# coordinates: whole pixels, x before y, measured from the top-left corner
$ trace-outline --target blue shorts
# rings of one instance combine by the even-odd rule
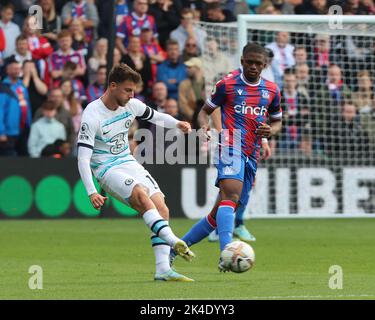
[[[231,160],[225,155],[220,158],[215,166],[218,170],[218,174],[215,185],[219,188],[219,182],[224,179],[234,179],[239,180],[243,182],[243,186],[242,191],[239,202],[243,205],[246,205],[249,200],[250,194],[254,181],[256,175],[257,167],[257,163],[255,160],[248,157],[244,155],[236,155],[238,156],[231,155]]]

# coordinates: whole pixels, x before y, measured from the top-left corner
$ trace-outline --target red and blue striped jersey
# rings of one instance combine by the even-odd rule
[[[253,159],[257,160],[259,157],[261,142],[261,137],[256,135],[255,131],[260,124],[267,122],[268,116],[271,120],[280,120],[282,117],[282,110],[280,104],[280,91],[276,84],[261,77],[257,84],[252,84],[247,81],[240,68],[227,75],[215,85],[210,98],[206,100],[208,106],[214,109],[220,107],[221,109],[222,127],[227,135],[224,143],[238,150],[234,145],[235,141],[240,141],[242,154]]]
[[[124,17],[122,21],[117,28],[116,36],[122,38],[124,42],[125,47],[127,47],[130,36],[134,36],[139,37],[141,33],[141,30],[147,28],[152,30],[154,38],[158,37],[157,29],[154,17],[151,15],[145,14],[141,17],[138,17],[133,11],[131,14]]]

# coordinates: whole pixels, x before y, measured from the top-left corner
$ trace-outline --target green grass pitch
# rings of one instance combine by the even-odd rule
[[[191,264],[179,259],[176,263],[177,270],[195,279],[195,283],[153,282],[154,258],[150,244],[148,230],[141,219],[99,219],[95,220],[42,220],[0,221],[0,299],[375,299],[375,219],[254,220],[246,222],[258,239],[253,245],[256,253],[256,263],[253,269],[243,274],[219,273],[217,269],[218,255],[218,244],[205,241],[192,247],[197,257]],[[31,265],[40,265],[43,269],[43,290],[29,290],[28,283],[30,276],[28,270]],[[329,269],[333,265],[340,265],[343,271],[343,290],[333,290],[328,287]],[[171,225],[177,235],[182,236],[195,221],[184,219],[172,219]]]

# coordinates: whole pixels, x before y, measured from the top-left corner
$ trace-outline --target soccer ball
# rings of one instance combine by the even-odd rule
[[[221,254],[221,259],[225,267],[229,268],[232,272],[239,273],[245,272],[252,268],[254,264],[255,260],[255,254],[253,248],[248,244],[244,242],[240,241],[235,241],[226,245],[224,249]]]

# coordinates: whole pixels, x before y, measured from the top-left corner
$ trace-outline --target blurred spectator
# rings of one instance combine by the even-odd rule
[[[274,57],[273,51],[271,49],[267,48],[266,47],[267,56],[266,67],[263,69],[261,74],[262,78],[263,78],[272,82],[276,81],[275,80],[275,79],[272,68],[272,61]]]
[[[217,40],[211,39],[207,41],[205,50],[207,50],[207,55],[202,56],[203,69],[203,73],[205,77],[206,81],[206,94],[212,89],[216,82],[220,80],[223,76],[233,70],[233,66],[230,60],[219,50]]]
[[[371,5],[370,7],[366,6],[358,0],[346,0],[343,5],[343,14],[346,15],[365,15],[369,14],[369,8],[371,8]]]
[[[148,28],[152,30],[154,38],[158,37],[154,16],[147,14],[148,8],[148,0],[135,0],[133,6],[133,11],[127,16],[123,20],[117,29],[116,40],[116,45],[124,56],[127,52],[126,48],[127,48],[130,36],[134,36],[139,37],[143,28]]]
[[[40,30],[35,28],[36,20],[35,16],[28,16],[24,21],[23,31],[23,35],[27,38],[28,43],[28,47],[32,55],[32,58],[36,60],[42,59],[46,59],[52,54],[53,50],[52,46],[50,44],[47,39],[40,34]]]
[[[360,0],[362,6],[365,7],[365,13],[363,14],[369,14],[374,15],[375,13],[375,5],[373,0]]]
[[[61,86],[62,81],[67,80],[71,82],[74,93],[76,99],[79,99],[84,105],[87,99],[85,89],[83,82],[79,79],[75,77],[76,72],[77,68],[77,64],[71,61],[67,61],[65,65],[63,67],[61,79],[54,82],[54,86],[57,87]]]
[[[158,0],[150,6],[149,14],[150,14],[154,17],[158,32],[158,36],[159,42],[163,49],[165,48],[166,42],[169,38],[170,34],[173,30],[177,28],[180,23],[180,12],[183,11],[179,0]]]
[[[181,23],[178,28],[172,31],[170,35],[170,38],[178,42],[180,53],[184,49],[185,43],[188,38],[193,37],[197,40],[198,48],[202,51],[204,45],[206,40],[206,35],[205,31],[197,28],[193,23],[193,11],[190,9],[183,9],[181,13]]]
[[[175,99],[171,98],[170,98],[168,99],[167,99],[165,104],[164,111],[165,113],[170,115],[175,118],[179,120],[180,120],[184,119],[179,115],[179,108],[178,103]]]
[[[38,3],[41,7],[43,11],[43,25],[42,34],[50,43],[53,48],[57,50],[57,35],[61,30],[62,24],[61,17],[57,15],[56,11],[55,2],[54,0],[39,0]]]
[[[121,53],[119,49],[118,48],[114,48],[113,55],[113,66],[119,65],[121,63],[122,59],[123,58]]]
[[[48,95],[48,101],[53,103],[57,111],[56,115],[56,119],[64,125],[66,131],[67,141],[73,146],[76,138],[74,127],[70,113],[65,109],[64,104],[64,97],[61,88],[52,88]],[[33,120],[34,122],[43,116],[41,108],[38,108],[34,116]]]
[[[257,7],[256,12],[259,14],[265,14],[269,15],[280,14],[280,11],[277,10],[271,1],[265,0],[266,1],[262,1],[262,3]]]
[[[247,3],[247,0],[236,0],[233,2],[235,2],[234,6],[233,11],[234,16],[236,16],[240,14],[250,14],[250,9]]]
[[[106,86],[107,70],[106,66],[100,66],[97,71],[96,75],[95,80],[92,84],[87,87],[86,93],[87,99],[87,103],[89,103],[99,98],[104,94],[105,86]]]
[[[177,41],[173,40],[168,40],[167,45],[167,59],[162,63],[158,66],[157,75],[157,81],[162,81],[167,85],[168,91],[168,96],[177,100],[178,98],[178,89],[179,85],[183,80],[187,78],[186,66],[180,61],[179,49],[179,45]]]
[[[57,139],[53,144],[50,144],[43,148],[41,152],[41,157],[49,157],[57,159],[65,158],[69,156],[71,153],[71,146],[69,142],[61,139]]]
[[[294,1],[276,0],[272,0],[272,2],[276,10],[277,10],[282,14],[294,14],[294,8],[296,4],[296,3],[301,4],[302,2],[302,0],[297,1],[293,0]]]
[[[69,80],[63,80],[60,85],[61,90],[63,94],[63,100],[64,98],[63,104],[64,108],[70,113],[72,120],[74,128],[74,133],[77,135],[79,131],[82,115],[82,106],[79,100],[76,98],[75,93],[73,89],[72,82]]]
[[[5,34],[2,28],[0,26],[0,67],[3,63],[3,51],[5,50],[6,46],[6,41]]]
[[[27,37],[21,34],[16,39],[16,48],[15,53],[3,61],[6,66],[7,61],[16,59],[15,60],[22,66],[25,61],[31,61],[32,59],[32,55],[29,49],[28,48],[28,42]],[[22,71],[21,73],[21,78],[22,76]],[[5,74],[5,69],[4,72]]]
[[[201,0],[181,0],[181,1],[183,8],[189,8],[195,10],[199,10],[199,12],[202,8],[202,5],[203,1]]]
[[[236,17],[234,15],[230,10],[224,9],[221,6],[220,2],[216,1],[207,4],[205,10],[204,18],[202,20],[207,22],[216,23],[221,23],[232,22],[236,21]]]
[[[45,101],[48,90],[48,86],[44,82],[39,76],[36,66],[35,61],[28,60],[23,63],[23,85],[27,88],[30,101],[31,113],[33,115],[39,105],[44,101]]]
[[[159,112],[164,112],[164,109],[166,101],[168,97],[168,91],[167,87],[165,83],[161,81],[157,81],[153,86],[152,90],[151,101],[147,104],[154,109]]]
[[[86,65],[84,57],[80,51],[76,51],[72,49],[72,45],[73,41],[71,33],[67,30],[62,30],[58,36],[58,40],[59,50],[53,53],[50,58],[49,63],[50,67],[51,75],[53,79],[57,79],[61,78],[63,66],[69,61],[73,62],[78,65],[74,75],[76,77],[80,77],[84,75],[86,70]]]
[[[108,42],[108,40],[104,38],[100,38],[102,39],[97,40],[94,48],[92,57],[88,60],[88,75],[89,83],[92,84],[95,80],[97,71],[100,66],[106,66],[107,64]]]
[[[18,155],[23,156],[27,156],[27,139],[29,132],[31,121],[31,105],[29,96],[28,91],[20,77],[21,73],[21,65],[15,60],[8,61],[6,67],[6,71],[7,77],[3,81],[3,83],[8,85],[13,92],[17,98],[21,116],[20,118],[19,137],[16,148]]]
[[[314,57],[314,68],[316,69],[320,69],[327,68],[330,64],[330,36],[326,34],[318,34],[315,36]]]
[[[72,49],[78,51],[79,51],[84,55],[82,56],[87,56],[89,53],[89,49],[90,45],[89,40],[86,36],[82,21],[78,19],[73,19],[69,26],[69,30],[71,33],[73,42],[72,45]]]
[[[335,165],[339,164],[346,165],[359,165],[367,163],[369,159],[369,140],[367,132],[362,128],[359,116],[357,114],[355,105],[348,100],[341,108],[341,115],[337,122],[332,123],[332,131],[334,134],[327,137],[326,153],[334,160]]]
[[[1,7],[1,14],[0,27],[3,31],[5,36],[5,40],[6,46],[5,50],[2,52],[3,58],[6,58],[14,54],[15,54],[15,39],[19,36],[21,32],[19,26],[12,21],[14,14],[14,6],[11,4],[9,4]]]
[[[301,65],[308,64],[308,56],[305,48],[301,46],[297,46],[299,47],[295,47],[294,52],[295,64],[296,66]]]
[[[0,156],[16,156],[17,154],[16,148],[18,139],[20,134],[21,110],[17,97],[14,93],[10,88],[9,84],[5,84],[0,81]]]
[[[275,81],[281,89],[283,84],[282,79],[284,72],[284,70],[291,67],[295,65],[295,60],[293,54],[294,50],[294,46],[289,43],[289,32],[277,32],[276,35],[275,41],[265,46],[272,50],[274,54],[274,60],[273,58],[272,66],[275,78]]]
[[[201,54],[195,37],[192,36],[192,37],[189,36],[186,41],[185,44],[185,46],[182,53],[182,61],[185,62],[191,58],[195,57],[199,57]]]
[[[64,25],[69,27],[73,20],[77,19],[81,21],[85,30],[86,36],[89,43],[95,39],[96,39],[96,29],[98,25],[99,21],[98,13],[96,5],[93,1],[78,0],[74,0],[66,3],[63,8],[61,17]]]
[[[328,5],[327,0],[305,0],[304,3],[295,7],[295,13],[298,14],[309,14],[322,15],[326,15],[328,12]]]
[[[314,91],[314,90],[318,89],[315,82],[316,81],[312,81],[313,77],[310,74],[309,70],[310,70],[309,66],[305,63],[306,64],[300,64],[295,66],[295,70],[297,82],[298,87],[297,90],[310,99],[311,96]]]
[[[370,73],[368,71],[364,70],[359,72],[357,77],[358,79],[358,90],[354,92],[352,96],[353,100],[353,102],[356,106],[358,111],[361,113],[369,112],[372,110],[373,94],[374,96],[373,89],[373,85],[371,79]]]
[[[374,94],[372,101],[371,108],[368,112],[360,114],[361,118],[361,124],[363,128],[367,133],[369,138],[370,145],[369,156],[371,160],[372,158],[372,165],[374,165],[375,155],[375,96]]]
[[[42,112],[42,117],[35,122],[31,126],[30,133],[28,141],[28,150],[31,157],[36,158],[41,156],[41,152],[43,148],[50,144],[54,143],[58,139],[66,140],[66,134],[65,129],[62,123],[56,120],[56,106],[52,103],[47,101],[41,106]]]
[[[152,71],[152,84],[156,79],[157,69],[157,65],[162,62],[166,59],[166,53],[160,46],[157,41],[153,38],[152,34],[152,30],[145,28],[147,29],[142,29],[141,34],[141,44],[143,52],[150,59]]]
[[[141,41],[139,37],[131,36],[130,35],[128,49],[128,53],[124,56],[122,61],[129,66],[134,70],[135,70],[141,75],[144,86],[142,92],[143,96],[148,94],[148,88],[151,88],[152,84],[152,73],[151,64],[150,60],[148,56],[144,54],[141,45]]]
[[[313,104],[315,109],[313,113],[314,121],[311,127],[316,131],[316,135],[320,142],[323,143],[323,147],[326,148],[326,140],[331,135],[336,135],[332,128],[332,124],[336,122],[337,123],[341,115],[341,105],[346,101],[351,101],[351,90],[343,83],[341,68],[338,66],[333,64],[328,69],[327,80],[320,90],[315,91],[314,103]]]
[[[129,7],[128,0],[116,0],[115,14],[116,16],[116,27],[118,27],[121,23],[125,16],[127,16],[130,12]]]
[[[297,91],[297,83],[296,76],[290,69],[286,69],[284,76],[284,83],[281,103],[283,107],[283,125],[282,132],[279,138],[279,148],[285,151],[296,151],[298,150],[302,151],[300,148],[302,141],[310,140],[309,126],[310,128],[309,117],[310,112],[309,107],[308,98],[301,93]],[[307,150],[311,150],[311,148],[307,148]],[[306,143],[304,145],[306,149]]]
[[[179,93],[178,98],[180,109],[180,113],[186,121],[193,122],[193,115],[195,114],[197,107],[197,102],[200,101],[205,100],[205,81],[202,68],[202,61],[198,58],[192,58],[185,62],[187,69],[188,78],[182,81],[179,87]]]

